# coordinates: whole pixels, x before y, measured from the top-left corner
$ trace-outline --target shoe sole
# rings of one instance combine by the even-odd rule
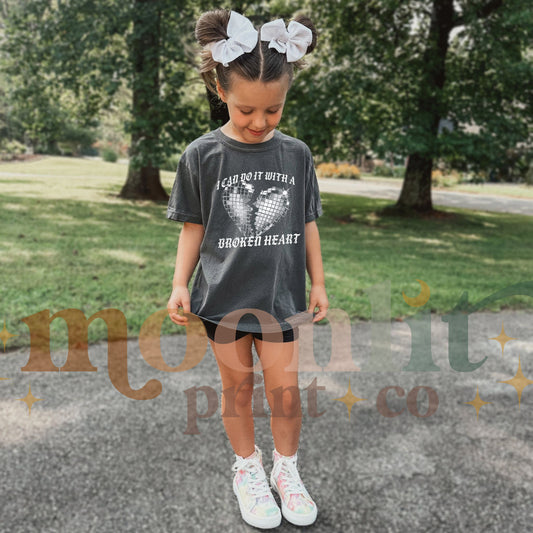
[[[281,504],[281,511],[283,516],[286,520],[294,525],[301,526],[305,526],[313,524],[316,520],[317,516],[317,509],[316,504],[313,512],[307,515],[302,515],[301,513],[297,513],[289,509],[285,504],[277,487],[275,483],[271,479],[271,486],[273,490],[277,493],[280,498]]]
[[[241,500],[240,494],[234,482],[233,485],[233,491],[237,498],[241,515],[244,521],[250,525],[262,529],[271,529],[277,527],[281,524],[281,512],[278,512],[278,514],[273,516],[263,517],[259,517],[247,511]]]

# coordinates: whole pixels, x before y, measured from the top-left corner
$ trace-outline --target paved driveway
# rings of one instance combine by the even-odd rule
[[[533,216],[533,199],[524,199],[483,194],[476,194],[436,190],[432,189],[432,201],[435,206],[442,206],[491,211],[521,214]],[[319,187],[322,192],[364,196],[374,198],[382,198],[397,201],[402,186],[394,183],[378,182],[369,180],[347,180],[331,178],[319,179]]]
[[[390,370],[385,372],[363,371],[371,353],[371,323],[352,323],[350,345],[353,362],[363,370],[303,371],[300,376],[304,417],[300,451],[300,473],[319,507],[317,523],[305,531],[322,532],[530,532],[533,521],[533,385],[523,389],[520,407],[516,388],[506,382],[518,373],[519,361],[524,375],[533,381],[533,313],[509,312],[475,314],[470,317],[468,355],[471,362],[487,361],[473,372],[455,372],[448,361],[448,326],[439,316],[431,316],[431,349],[438,372],[409,372],[391,369],[404,367],[410,358],[410,328],[406,322],[392,322]],[[152,378],[161,381],[163,391],[153,400],[132,400],[116,390],[108,378],[107,344],[91,345],[89,355],[98,372],[20,372],[30,355],[27,349],[0,354],[0,377],[11,378],[0,382],[0,531],[12,533],[250,532],[257,531],[242,522],[231,486],[233,456],[222,426],[218,404],[220,385],[215,362],[210,350],[196,367],[181,373],[167,373],[152,368],[141,357],[137,339],[127,341],[129,384],[138,390]],[[331,353],[330,326],[315,326],[314,351],[317,364],[325,368]],[[179,365],[186,349],[184,336],[162,337],[161,346],[168,364]],[[268,418],[256,418],[256,441],[264,449],[267,473],[271,466],[271,440]],[[354,404],[349,418],[347,405],[335,400],[345,396],[350,382],[352,394],[363,400]],[[503,321],[507,334],[516,339],[507,343],[503,354],[499,343],[489,338],[499,335]],[[195,410],[202,415],[208,407],[204,391],[214,398],[216,411],[206,418],[192,418]],[[27,405],[17,400],[27,395],[30,384],[33,396],[43,399],[35,403],[29,417]],[[473,405],[477,389],[483,402],[477,419]],[[55,365],[63,366],[67,353],[52,353]],[[184,434],[189,421],[196,422],[199,434]],[[303,531],[283,521],[278,531]],[[433,396],[432,415],[427,415],[429,394]],[[383,328],[379,339],[387,338]]]

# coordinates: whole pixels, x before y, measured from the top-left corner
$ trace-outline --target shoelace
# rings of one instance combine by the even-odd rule
[[[269,495],[271,494],[266,475],[257,458],[255,459],[244,459],[246,460],[236,462],[233,466],[233,471],[236,472],[240,470],[245,470],[249,475],[248,492],[258,498]]]
[[[283,474],[283,484],[286,494],[307,494],[296,467],[296,459],[291,460],[282,458],[277,460],[273,469],[273,475],[275,479],[279,478],[280,473]]]

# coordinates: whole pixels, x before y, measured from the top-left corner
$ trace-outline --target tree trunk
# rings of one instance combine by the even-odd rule
[[[148,199],[156,201],[168,201],[168,195],[161,184],[159,169],[156,160],[158,154],[161,117],[159,104],[160,84],[159,74],[160,66],[160,26],[161,12],[158,0],[135,0],[134,9],[133,31],[131,43],[131,57],[133,68],[133,91],[130,160],[126,182],[122,188],[119,197],[131,199]]]
[[[400,197],[396,205],[403,210],[412,210],[420,212],[427,212],[432,210],[431,191],[431,182],[432,158],[424,156],[418,153],[410,154],[406,170]]]
[[[160,179],[160,173],[159,168],[151,166],[146,166],[139,168],[133,168],[131,162],[128,169],[127,179],[120,192],[120,197],[130,199],[147,199],[155,201],[168,201],[169,196],[162,186]]]
[[[413,140],[422,148],[410,154],[401,192],[395,208],[404,211],[428,212],[432,210],[431,191],[431,175],[433,159],[437,141],[439,119],[447,112],[444,108],[441,96],[445,81],[445,61],[448,48],[449,35],[453,27],[455,14],[452,0],[433,0],[430,28],[422,65],[421,83],[418,97],[417,114],[413,117],[412,132]]]

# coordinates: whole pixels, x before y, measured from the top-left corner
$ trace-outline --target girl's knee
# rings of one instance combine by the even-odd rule
[[[229,403],[237,409],[241,409],[251,407],[253,392],[253,375],[245,378],[240,382],[233,381],[229,386],[225,386],[223,390],[223,395],[225,402],[227,408]]]
[[[297,417],[301,416],[301,407],[300,396],[298,387],[294,385],[288,386],[281,386],[271,389],[268,395],[269,404],[271,408],[272,416],[276,417],[280,416],[291,417]]]

